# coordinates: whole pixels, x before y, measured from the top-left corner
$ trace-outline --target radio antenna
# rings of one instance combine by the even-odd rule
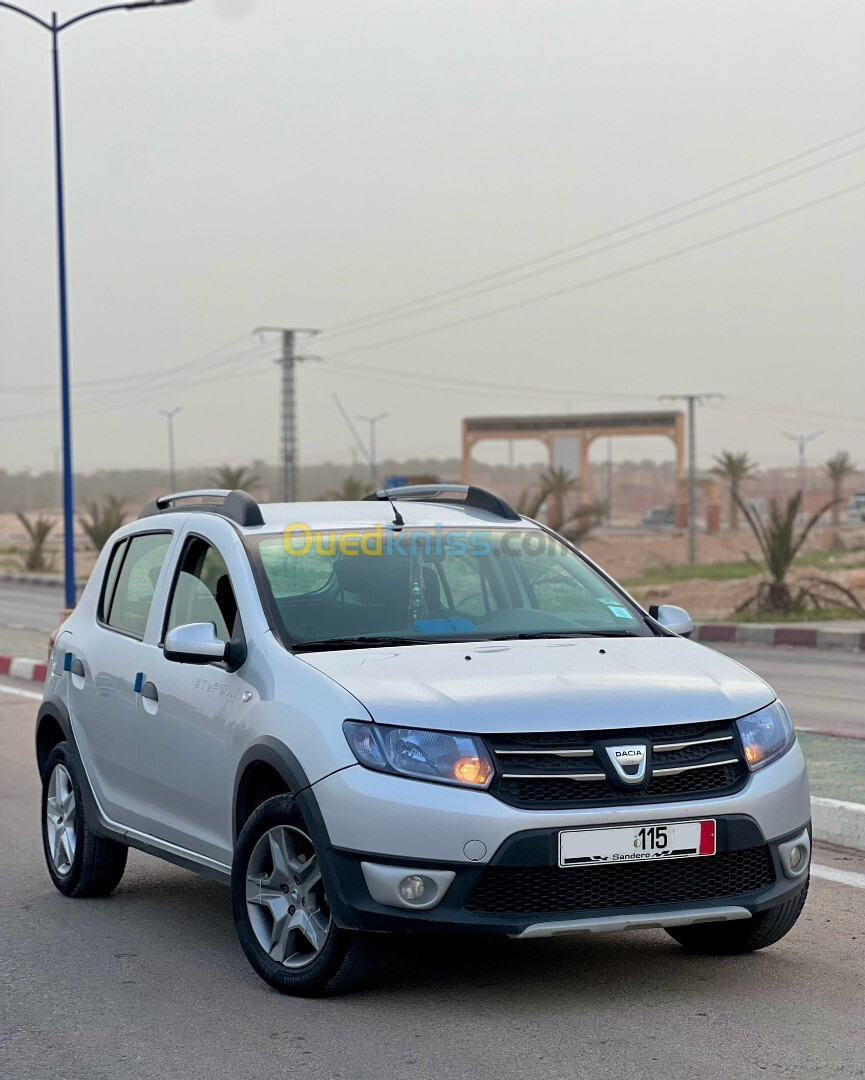
[[[393,526],[401,529],[405,524],[404,520],[396,506],[386,486],[382,484],[378,471],[377,466],[372,460],[366,446],[360,437],[350,417],[339,399],[336,392],[331,395],[341,414],[356,444],[369,465],[377,487],[382,490],[394,513]]]

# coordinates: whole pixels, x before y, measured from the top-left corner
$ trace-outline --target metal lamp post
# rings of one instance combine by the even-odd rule
[[[174,436],[174,417],[182,410],[182,406],[177,406],[170,410],[159,410],[159,414],[166,418],[168,429],[169,478],[169,489],[172,493],[176,491],[175,449]]]
[[[190,2],[190,0],[138,0],[128,3],[117,3],[88,10],[59,23],[55,11],[49,22],[5,0],[0,0],[0,6],[23,16],[51,34],[52,42],[53,97],[57,234],[62,423],[65,604],[67,609],[74,608],[77,599],[75,578],[73,473],[72,468],[68,317],[63,165],[62,154],[61,102],[59,67],[59,36],[62,31],[92,16],[116,10],[134,10],[140,8],[168,6]]]
[[[378,422],[388,417],[389,412],[384,412],[372,417],[359,415],[355,418],[369,424],[369,432],[370,480],[373,487],[377,486],[376,449],[376,426]]]

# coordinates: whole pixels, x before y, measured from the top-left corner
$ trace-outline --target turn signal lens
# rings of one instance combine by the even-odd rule
[[[455,778],[462,782],[472,784],[486,784],[487,776],[485,766],[477,756],[460,758],[456,762],[453,770]]]
[[[755,745],[747,745],[745,748],[745,756],[748,764],[753,767],[761,761],[763,755],[760,747]]]

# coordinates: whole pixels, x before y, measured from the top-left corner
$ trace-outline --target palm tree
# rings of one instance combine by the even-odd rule
[[[261,482],[260,478],[244,465],[235,467],[224,464],[215,469],[207,481],[219,489],[236,490],[247,490],[257,487]]]
[[[768,570],[769,580],[761,583],[757,590],[738,610],[754,607],[759,614],[786,615],[804,609],[809,601],[819,607],[821,599],[818,590],[829,588],[844,595],[858,607],[855,597],[834,582],[815,579],[803,584],[798,593],[794,596],[787,578],[795,559],[811,531],[831,504],[825,505],[813,515],[798,530],[796,525],[802,501],[802,491],[789,499],[782,510],[774,499],[770,502],[767,522],[740,499],[739,505],[753,532]]]
[[[547,515],[547,524],[555,531],[560,530],[564,522],[565,514],[564,505],[565,497],[578,485],[578,480],[564,468],[551,466],[540,476],[541,486],[545,500],[549,500]]]
[[[546,490],[542,486],[532,493],[529,488],[524,489],[516,503],[515,509],[522,515],[532,519],[536,518],[547,496]]]
[[[840,520],[844,481],[855,472],[856,468],[848,452],[844,451],[839,451],[823,464],[823,470],[830,480],[832,487],[832,525],[836,527],[840,526]]]
[[[22,561],[25,570],[36,572],[50,570],[52,561],[46,557],[45,546],[49,536],[55,526],[55,522],[48,518],[41,516],[32,521],[20,512],[16,515],[26,531],[30,542],[29,547]]]
[[[80,523],[93,549],[97,552],[101,551],[105,544],[113,533],[123,525],[126,519],[125,501],[122,497],[109,494],[101,503],[96,500],[85,503],[85,514],[79,514]]]
[[[725,450],[715,457],[715,465],[711,472],[728,482],[730,490],[729,521],[731,531],[738,531],[739,525],[739,518],[740,492],[742,484],[757,470],[757,464],[751,461],[747,452],[734,452]]]
[[[592,504],[581,506],[564,522],[558,531],[575,545],[580,546],[588,537],[595,527],[603,523],[606,517],[607,503],[597,501]]]

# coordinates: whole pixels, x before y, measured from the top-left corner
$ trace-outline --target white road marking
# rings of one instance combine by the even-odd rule
[[[812,863],[811,872],[812,876],[865,890],[865,874]]]
[[[9,686],[5,685],[0,685],[0,692],[2,692],[18,696],[34,700],[42,700],[43,696],[42,694],[37,692]]]

